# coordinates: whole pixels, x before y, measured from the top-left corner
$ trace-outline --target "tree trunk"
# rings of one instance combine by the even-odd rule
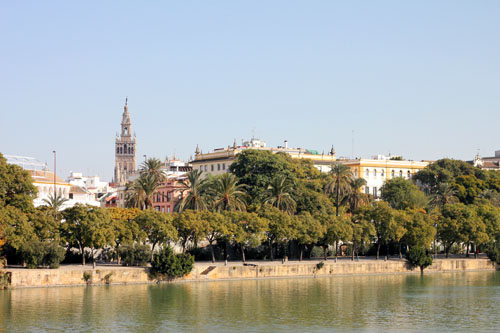
[[[273,261],[273,254],[272,243],[270,239],[268,239],[269,250],[270,260]]]
[[[215,256],[214,251],[213,244],[214,243],[210,242],[210,246],[212,259],[212,263],[215,263]]]
[[[326,245],[324,247],[323,245],[324,257],[325,262],[327,259],[327,249],[328,249]]]
[[[351,255],[351,260],[354,261],[355,244],[355,243],[353,240]]]
[[[338,241],[339,240],[335,241],[335,258],[337,261],[338,257]]]
[[[243,263],[246,263],[246,261],[244,247],[245,246],[241,245],[242,259]]]
[[[378,239],[377,243],[377,247],[376,260],[379,260],[380,244],[380,239]]]
[[[304,245],[301,244],[300,247],[300,254],[299,261],[302,261],[303,259],[303,251]]]
[[[95,255],[95,249],[93,248],[91,248],[92,260],[93,267],[94,269],[96,268]]]
[[[420,266],[420,269],[422,276],[424,272],[424,267],[422,266]]]
[[[228,260],[228,244],[226,240],[224,243],[224,259],[225,261]]]
[[[151,257],[151,262],[153,262],[154,256],[154,251],[156,243],[155,241],[153,244],[152,242]]]
[[[398,243],[399,252],[399,256],[400,260],[402,259],[402,255],[401,242]]]
[[[337,179],[336,200],[336,216],[339,216],[339,207],[340,203],[339,202],[340,190],[339,185],[340,181],[341,180]]]
[[[466,257],[469,257],[469,252],[470,244],[470,240],[467,244],[466,251]]]
[[[82,255],[82,265],[84,266],[86,265],[85,258],[84,248],[80,245],[79,244],[79,248]]]

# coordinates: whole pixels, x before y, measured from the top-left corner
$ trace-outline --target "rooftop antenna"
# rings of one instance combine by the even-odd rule
[[[354,159],[354,130],[352,130],[352,135],[351,150],[351,159]]]

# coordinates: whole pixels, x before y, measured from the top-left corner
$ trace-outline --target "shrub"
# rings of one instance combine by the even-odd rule
[[[59,267],[61,262],[64,260],[65,254],[65,249],[55,243],[46,243],[45,246],[45,256],[43,261],[44,265],[48,265],[51,269],[54,269]]]
[[[145,266],[149,261],[151,257],[151,252],[150,248],[146,245],[137,245],[135,246],[121,246],[118,248],[118,252],[121,258],[121,262],[123,266]]]
[[[42,265],[45,255],[45,247],[42,242],[36,241],[28,241],[21,246],[19,250],[19,254],[26,264],[27,268],[33,269],[39,267],[37,266]]]
[[[488,258],[492,261],[498,263],[496,264],[500,264],[500,253],[499,246],[496,244],[492,243],[488,248],[487,252]]]
[[[111,272],[109,273],[104,276],[104,280],[106,284],[110,284],[111,282],[111,276],[114,274]]]
[[[28,268],[36,268],[39,266],[48,266],[51,268],[58,268],[63,260],[65,256],[65,250],[55,242],[51,242],[29,241],[22,245],[19,251],[19,254],[26,264]]]
[[[316,270],[318,270],[318,271],[322,269],[324,266],[324,262],[322,261],[316,264]]]
[[[407,253],[407,260],[408,264],[412,269],[416,267],[420,267],[422,274],[424,269],[432,264],[432,257],[428,255],[426,249],[423,247],[412,247]]]
[[[177,277],[181,277],[187,274],[192,271],[194,260],[194,256],[187,254],[175,254],[171,247],[166,247],[162,249],[162,250],[155,254],[152,263],[152,272],[154,276],[164,276],[170,279]]]
[[[91,271],[86,271],[83,273],[83,277],[84,281],[88,284],[91,284],[92,280],[92,275],[93,275]]]

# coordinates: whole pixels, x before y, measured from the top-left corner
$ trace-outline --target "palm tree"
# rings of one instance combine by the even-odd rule
[[[458,202],[458,198],[456,196],[456,192],[450,184],[446,183],[441,183],[439,184],[438,184],[436,193],[433,196],[432,201],[432,205],[435,206],[442,206],[445,204],[451,204],[456,203]]]
[[[352,173],[349,167],[341,163],[336,163],[332,165],[330,172],[331,180],[327,184],[325,190],[326,193],[335,193],[336,216],[339,216],[339,208],[341,204],[341,195],[343,196],[347,191],[349,187],[349,183],[353,177]]]
[[[52,208],[56,212],[57,212],[61,209],[65,202],[69,200],[58,194],[53,195],[55,194],[50,193],[48,196],[48,200],[47,198],[43,199],[43,201],[48,207]]]
[[[498,207],[500,207],[500,194],[494,190],[488,189],[489,190],[485,190],[478,196],[481,198],[483,198],[489,200],[492,205]]]
[[[147,209],[152,208],[153,199],[153,195],[157,192],[158,187],[162,184],[156,176],[152,174],[142,173],[134,182],[127,186],[126,193],[126,206],[131,207],[143,209]]]
[[[209,182],[208,192],[213,200],[213,208],[217,211],[231,210],[232,211],[237,210],[244,211],[246,208],[245,198],[247,195],[244,184],[237,184],[238,180],[236,176],[230,173],[226,173],[213,177]]]
[[[141,175],[148,175],[152,176],[156,178],[158,182],[163,183],[166,179],[166,175],[163,169],[162,170],[163,165],[161,161],[157,158],[150,158],[148,159],[142,163],[139,171]]]
[[[363,178],[352,178],[349,183],[349,187],[348,196],[349,208],[352,213],[358,208],[369,203],[371,198],[370,196],[364,193],[361,193],[361,188],[367,184],[366,180]]]
[[[282,175],[279,175],[273,179],[267,189],[263,202],[271,205],[276,207],[281,210],[291,214],[295,213],[296,203],[291,194],[293,187],[286,176]]]
[[[206,210],[208,207],[207,203],[206,190],[206,185],[207,183],[205,179],[201,179],[202,171],[196,169],[187,173],[187,178],[181,182],[182,189],[182,193],[187,192],[187,193],[177,204],[175,208],[177,211],[181,212],[186,209],[199,210]]]

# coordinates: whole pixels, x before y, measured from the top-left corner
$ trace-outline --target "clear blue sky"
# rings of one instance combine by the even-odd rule
[[[163,158],[174,153],[187,160],[198,143],[205,152],[255,135],[274,147],[287,138],[291,146],[327,151],[333,143],[339,155],[351,156],[351,136],[354,129],[354,156],[392,153],[416,160],[446,157],[472,159],[478,148],[487,156],[500,147],[497,136],[500,120],[500,1],[253,1],[3,1],[0,5],[0,152],[37,157],[52,166],[52,149],[58,152],[58,172],[65,178],[70,170],[100,175],[107,180],[111,179],[114,166],[114,137],[119,129],[124,100],[128,95],[133,127],[138,139],[138,161],[145,155]]]

